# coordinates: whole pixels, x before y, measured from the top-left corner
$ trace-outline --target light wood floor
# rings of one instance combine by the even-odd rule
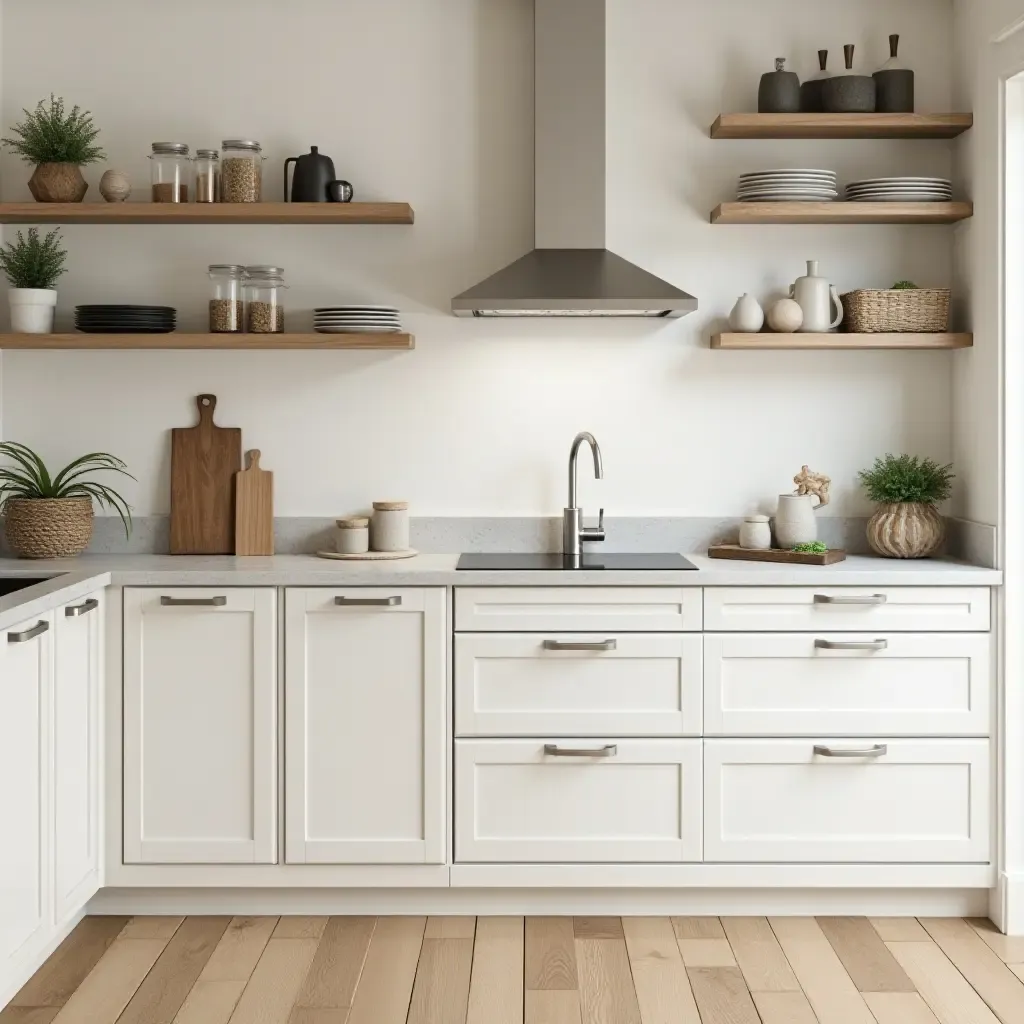
[[[1004,938],[986,921],[899,918],[546,918],[188,917],[86,918],[0,1015],[0,1024],[372,1024],[866,1024],[1024,1024],[1024,939]]]

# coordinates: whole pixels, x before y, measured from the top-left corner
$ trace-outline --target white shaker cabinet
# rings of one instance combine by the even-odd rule
[[[286,709],[286,862],[292,863],[349,864],[439,864],[445,862],[446,708],[445,695],[447,631],[443,588],[294,588],[286,590]]]
[[[277,858],[276,592],[271,588],[125,588],[124,596],[124,863],[182,864],[275,863]]]

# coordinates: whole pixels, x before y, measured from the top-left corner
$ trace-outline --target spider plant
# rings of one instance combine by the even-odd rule
[[[134,480],[123,461],[108,453],[89,453],[73,461],[52,477],[40,456],[23,444],[12,442],[0,442],[0,455],[10,460],[14,465],[0,466],[0,512],[11,499],[39,500],[44,499],[89,498],[95,500],[101,507],[114,509],[120,517],[128,537],[131,529],[131,515],[130,508],[124,498],[110,486],[90,478],[100,472],[115,472]]]

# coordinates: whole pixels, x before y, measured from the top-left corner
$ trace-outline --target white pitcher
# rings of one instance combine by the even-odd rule
[[[807,261],[807,276],[798,278],[790,290],[790,295],[800,306],[803,311],[803,322],[798,330],[802,333],[826,333],[838,327],[843,322],[844,312],[836,287],[830,285],[826,279],[818,275],[818,261]],[[837,311],[833,320],[833,305]]]
[[[817,524],[814,512],[823,505],[817,495],[806,495],[784,494],[779,496],[775,525],[776,538],[780,548],[789,549],[801,544],[817,541]]]

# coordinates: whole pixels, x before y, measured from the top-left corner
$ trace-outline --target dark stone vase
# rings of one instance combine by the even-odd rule
[[[800,80],[796,73],[785,71],[785,58],[776,58],[776,71],[762,75],[758,95],[758,113],[799,113],[801,106],[801,97]]]

